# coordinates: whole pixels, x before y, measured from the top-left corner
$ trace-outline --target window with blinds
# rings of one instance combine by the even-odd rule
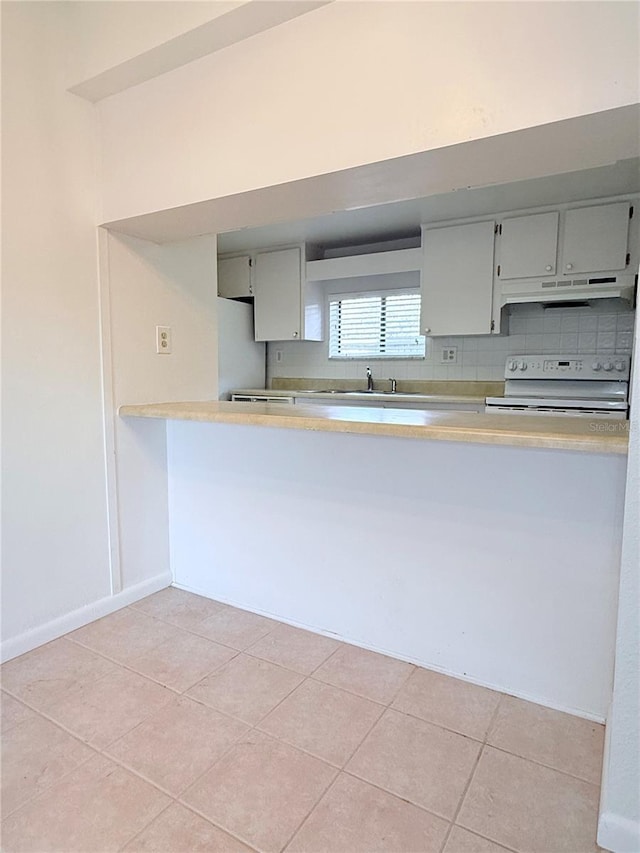
[[[418,288],[338,295],[330,295],[329,300],[329,358],[425,358],[425,338],[420,333],[420,293]]]

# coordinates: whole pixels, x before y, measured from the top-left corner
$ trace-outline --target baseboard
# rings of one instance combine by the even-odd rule
[[[615,853],[638,853],[640,849],[640,823],[630,820],[609,812],[602,812],[599,818],[597,840],[598,846]]]
[[[0,647],[0,660],[4,662],[18,656],[111,613],[172,584],[172,576],[170,572],[166,572],[127,588],[112,596],[105,597],[12,638],[3,641]]]
[[[609,768],[611,728],[612,715],[610,706],[607,717],[608,723],[605,730],[605,738],[603,756],[603,766],[597,838],[597,842],[600,847],[614,853],[640,853],[640,823],[629,820],[610,811],[609,792]]]
[[[395,651],[359,641],[348,636],[289,619],[285,617],[248,606],[244,603],[218,596],[213,596],[210,591],[199,588],[174,580],[172,585],[180,589],[218,601],[222,603],[296,627],[352,645],[388,656],[480,686],[555,710],[601,724],[605,722],[605,717],[601,714],[575,707],[554,702],[545,697],[523,691],[516,691],[506,685],[470,677],[467,673],[456,672],[442,667],[429,661],[399,654]],[[640,853],[640,849],[633,852]]]

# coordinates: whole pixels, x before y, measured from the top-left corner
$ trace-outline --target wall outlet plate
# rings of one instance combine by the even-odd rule
[[[443,347],[441,351],[440,364],[455,364],[457,361],[457,347],[453,346]]]
[[[172,350],[172,342],[171,327],[167,326],[156,326],[156,354],[171,354]]]

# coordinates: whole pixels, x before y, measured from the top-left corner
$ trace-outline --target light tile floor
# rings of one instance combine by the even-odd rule
[[[280,851],[307,853],[496,853],[594,853],[604,727],[177,590],[171,587],[5,664],[2,668],[2,851],[45,851],[95,853],[120,850],[165,853]]]

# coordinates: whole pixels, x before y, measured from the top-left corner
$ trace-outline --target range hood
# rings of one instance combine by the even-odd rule
[[[499,298],[501,307],[514,304],[535,303],[551,304],[558,303],[566,304],[579,303],[583,305],[593,300],[615,298],[625,300],[633,307],[634,303],[637,277],[632,274],[606,275],[598,274],[589,275],[582,274],[572,279],[561,277],[533,281],[501,283]]]

